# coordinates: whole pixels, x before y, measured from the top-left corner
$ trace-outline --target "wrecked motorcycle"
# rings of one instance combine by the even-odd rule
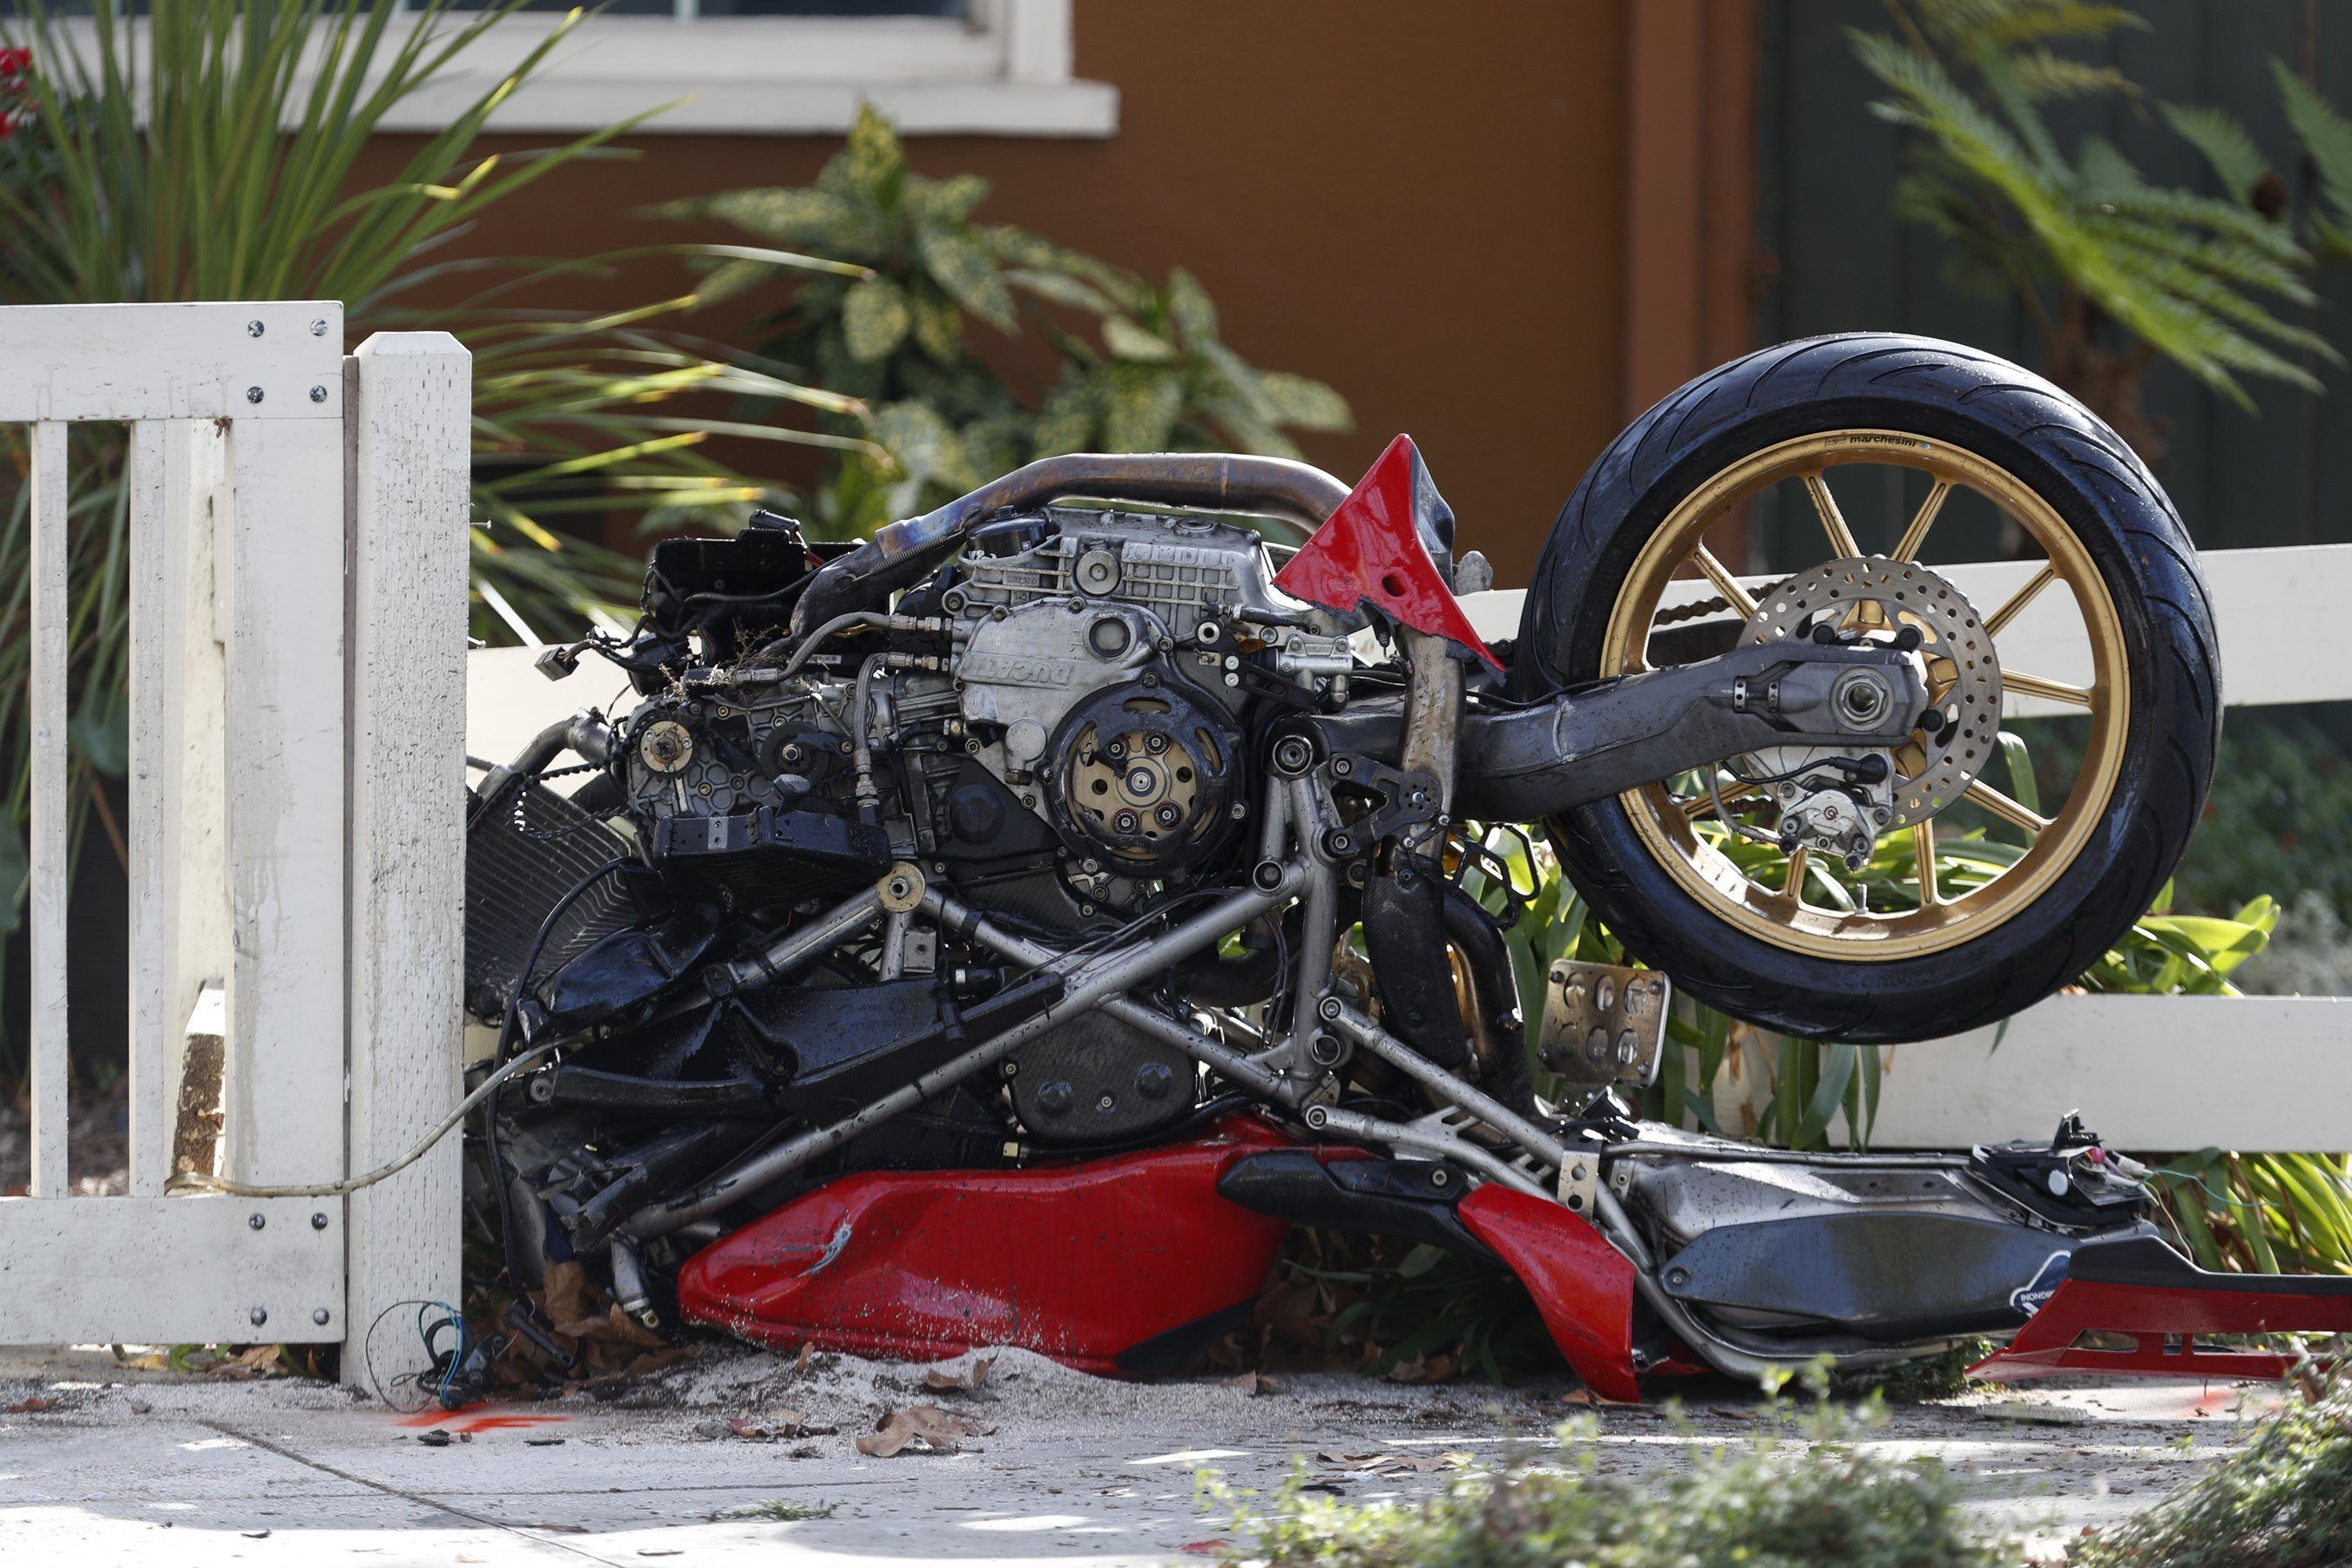
[[[2278,1355],[2201,1347],[2196,1334],[2352,1326],[2352,1283],[2203,1276],[2159,1239],[2137,1168],[2071,1121],[2049,1146],[1883,1155],[1778,1152],[1632,1119],[1621,1092],[1656,1072],[1676,991],[1774,1030],[1864,1044],[1948,1036],[2007,1015],[2072,980],[2121,935],[2169,875],[2206,795],[2220,724],[2215,637],[2193,549],[2164,492],[2114,432],[2050,384],[1985,354],[1921,339],[1855,334],[1764,350],[1689,384],[1628,428],[1587,473],[1544,548],[1515,638],[1489,643],[1457,598],[1489,576],[1402,437],[1353,489],[1294,460],[1197,454],[1050,457],[855,546],[820,542],[767,513],[732,538],[667,540],[653,551],[637,626],[548,652],[551,676],[594,654],[626,672],[633,706],[576,715],[479,780],[469,808],[468,1006],[499,1033],[469,1141],[468,1204],[524,1287],[578,1258],[646,1325],[676,1316],[763,1342],[916,1356],[1013,1342],[1097,1372],[1177,1367],[1247,1313],[1292,1223],[1409,1237],[1513,1269],[1583,1381],[1620,1400],[1650,1371],[1877,1364],[1990,1334],[2016,1368],[2276,1371]],[[1639,967],[1557,962],[1514,973],[1533,832]],[[2069,715],[2071,784],[2029,791],[2002,737],[2004,704]],[[2015,561],[1983,604],[1921,559],[1937,520]],[[1760,579],[1726,564],[1729,551],[1777,530],[1807,562]],[[1885,514],[1892,548],[1864,552],[1832,482]],[[2033,673],[2011,647],[2043,648],[2057,620],[2073,626],[2075,665]],[[1309,532],[1290,550],[1237,517],[1276,518]]]

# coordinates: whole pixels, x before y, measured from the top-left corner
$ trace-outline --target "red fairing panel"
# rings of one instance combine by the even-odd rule
[[[1466,1227],[1509,1265],[1529,1291],[1559,1349],[1588,1389],[1600,1398],[1620,1403],[1641,1402],[1632,1359],[1632,1321],[1635,1268],[1586,1221],[1556,1205],[1492,1183],[1465,1197],[1457,1211]]]
[[[1276,577],[1276,585],[1294,597],[1352,616],[1366,603],[1402,626],[1446,639],[1478,655],[1499,672],[1504,668],[1481,639],[1439,572],[1422,536],[1421,515],[1424,510],[1444,508],[1411,437],[1399,435],[1375,462],[1343,503]]]
[[[2224,1283],[2209,1289],[2070,1279],[2063,1281],[2008,1345],[1970,1368],[1970,1375],[2005,1381],[2068,1373],[2263,1379],[2284,1377],[2300,1358],[2290,1352],[2198,1345],[2196,1335],[2281,1332],[2352,1332],[2352,1294],[2312,1294],[2309,1280],[2223,1275],[2207,1277]],[[2130,1337],[2131,1349],[2094,1349],[2075,1343],[2087,1332]]]
[[[979,1346],[1019,1345],[1091,1373],[1119,1373],[1121,1355],[1155,1338],[1251,1302],[1261,1289],[1280,1247],[1286,1226],[1228,1203],[1214,1191],[1224,1167],[1242,1153],[1286,1142],[1261,1121],[1235,1117],[1209,1139],[1091,1162],[1021,1171],[866,1173],[845,1177],[804,1195],[705,1248],[682,1268],[677,1284],[683,1314],[758,1342],[921,1359],[945,1358]]]

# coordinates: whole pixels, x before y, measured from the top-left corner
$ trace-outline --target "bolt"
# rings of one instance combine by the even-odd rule
[[[324,319],[311,321],[310,324],[310,331],[312,336],[324,336],[328,329],[328,323]]]
[[[1570,1167],[1570,1180],[1580,1182],[1585,1179],[1588,1168],[1581,1164]]]
[[[268,1320],[268,1312],[264,1307],[256,1306],[250,1310],[248,1316],[250,1323],[257,1327],[266,1323]]]
[[[310,392],[310,400],[315,404],[321,404],[327,400],[328,391],[324,385],[314,385]]]
[[[247,396],[248,403],[257,405],[264,401],[264,390],[257,385],[247,388]]]
[[[248,1220],[249,1228],[255,1231],[259,1231],[266,1227],[266,1217],[262,1213],[257,1212],[250,1215]]]
[[[1115,1098],[1109,1091],[1105,1091],[1098,1098],[1096,1108],[1098,1111],[1107,1113],[1112,1111],[1116,1104]]]
[[[328,1309],[323,1306],[314,1310],[310,1317],[315,1325],[323,1326],[329,1322],[331,1314]]]
[[[1666,1277],[1669,1285],[1679,1288],[1689,1283],[1690,1276],[1686,1268],[1675,1268],[1669,1270]]]
[[[258,338],[264,335],[266,330],[264,322],[258,320],[249,321],[247,329],[250,337]]]
[[[1341,757],[1332,761],[1332,770],[1336,774],[1345,777],[1352,772],[1352,763],[1349,758]]]
[[[1443,1188],[1450,1183],[1450,1173],[1443,1166],[1436,1166],[1431,1171],[1429,1178],[1430,1184],[1436,1188]]]
[[[323,1212],[314,1212],[311,1217],[310,1223],[313,1230],[324,1230],[329,1226],[329,1216]]]

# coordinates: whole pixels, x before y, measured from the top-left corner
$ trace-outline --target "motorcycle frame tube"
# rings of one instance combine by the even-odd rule
[[[1316,1105],[1303,1114],[1309,1130],[1354,1141],[1416,1151],[1469,1166],[1488,1179],[1550,1204],[1557,1201],[1541,1184],[1491,1152],[1465,1140],[1335,1106]],[[1575,1218],[1564,1208],[1560,1211],[1564,1218]]]
[[[866,929],[884,913],[878,887],[868,887],[750,958],[729,963],[722,967],[737,991],[757,990],[776,982],[839,942]]]
[[[1021,1046],[1192,954],[1297,894],[1306,874],[1304,865],[1291,861],[1270,889],[1248,889],[1235,893],[1161,936],[1097,960],[1066,975],[1062,1000],[837,1122],[803,1131],[728,1170],[678,1200],[641,1210],[621,1227],[624,1234],[641,1240],[662,1235],[729,1206],[760,1187],[833,1151],[869,1130],[908,1111],[965,1078],[991,1068]]]
[[[1171,1016],[1131,997],[1115,994],[1102,998],[1099,1010],[1172,1046],[1262,1097],[1293,1107],[1304,1097],[1304,1086],[1294,1086],[1287,1079]],[[953,899],[928,887],[923,897],[923,909],[940,923],[966,931],[971,940],[1003,956],[1032,965],[1050,964],[1055,957],[1055,950],[1003,930]]]
[[[1303,900],[1302,934],[1304,950],[1297,959],[1297,993],[1302,1006],[1292,1009],[1293,1037],[1312,1026],[1302,1010],[1315,1008],[1329,986],[1333,957],[1339,938],[1339,873],[1338,868],[1322,858],[1320,847],[1326,817],[1308,776],[1288,780],[1286,789],[1268,792],[1270,797],[1288,795],[1292,817],[1300,825],[1299,836],[1305,853],[1313,862]]]
[[[1433,822],[1406,830],[1401,844],[1414,852],[1440,835],[1453,810],[1463,718],[1464,669],[1444,637],[1401,626],[1398,635],[1407,666],[1400,766],[1406,773],[1425,773],[1436,779],[1436,816]]]
[[[1556,1172],[1567,1163],[1568,1150],[1559,1141],[1439,1065],[1420,1055],[1361,1013],[1334,999],[1328,1016],[1350,1040],[1517,1143],[1527,1152]]]

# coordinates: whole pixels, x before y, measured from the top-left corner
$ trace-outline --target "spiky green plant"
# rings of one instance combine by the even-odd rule
[[[1947,280],[1967,290],[2016,297],[2037,327],[2051,377],[2084,398],[2148,457],[2160,448],[2157,430],[2138,410],[2138,379],[2157,356],[2170,360],[2236,404],[2252,408],[2243,376],[2321,390],[2311,364],[2342,363],[2326,339],[2282,312],[2311,307],[2310,254],[2291,227],[2257,206],[2252,143],[2210,110],[2166,107],[2168,122],[2222,166],[2232,191],[2225,199],[2148,181],[2106,137],[2087,134],[2068,149],[2043,116],[2050,102],[2142,93],[2119,69],[2071,57],[2065,47],[2147,24],[2125,7],[2071,0],[1889,0],[1897,33],[1851,33],[1857,58],[1890,92],[1873,111],[1918,133],[1909,168],[1895,190],[1897,215],[1928,228],[1948,250]],[[2352,190],[2352,134],[2333,147],[2324,140],[2326,105],[2292,78],[2289,104],[2308,147],[2327,169],[2330,206]]]
[[[473,149],[493,110],[537,74],[579,18],[575,12],[416,148],[392,179],[373,184],[359,178],[359,154],[393,110],[440,79],[522,2],[459,12],[446,0],[282,0],[268,5],[184,0],[131,17],[118,0],[95,0],[70,18],[53,0],[20,0],[0,14],[0,45],[30,54],[8,59],[7,135],[0,141],[0,304],[293,298],[341,299],[354,339],[380,327],[450,327],[474,349],[476,454],[499,465],[478,475],[473,553],[478,631],[499,637],[569,629],[634,600],[642,569],[631,559],[555,527],[572,515],[664,508],[740,509],[760,488],[717,467],[697,447],[734,426],[677,407],[691,392],[760,393],[854,416],[857,404],[716,358],[673,326],[697,301],[688,292],[613,316],[532,310],[530,290],[553,274],[613,265],[625,257],[509,267],[464,307],[441,311],[411,307],[409,291],[495,265],[450,258],[449,244],[482,211],[582,158],[621,155],[612,143],[643,115],[529,156],[480,155]],[[127,533],[119,430],[91,426],[75,431],[71,541],[74,822],[105,816],[99,778],[121,773]],[[16,927],[25,875],[27,527],[24,444],[0,433],[0,935]],[[675,246],[661,251],[858,275],[862,268],[767,247]],[[781,437],[856,446],[856,437],[787,430]]]
[[[834,533],[856,533],[962,492],[1033,458],[1076,450],[1236,449],[1295,457],[1286,430],[1347,430],[1349,405],[1332,388],[1300,375],[1257,370],[1220,339],[1214,305],[1196,278],[1177,268],[1163,287],[1016,226],[982,222],[976,216],[991,187],[976,174],[933,178],[913,173],[891,124],[869,105],[812,187],[740,190],[656,207],[667,218],[722,220],[752,237],[872,269],[865,280],[803,279],[768,321],[761,353],[872,405],[872,436],[884,453],[848,454],[818,488],[814,521]],[[1034,327],[1062,357],[1061,375],[1038,406],[1020,397],[966,331],[975,319],[1006,340]],[[772,282],[779,268],[752,258],[713,262],[700,290],[709,300]]]

